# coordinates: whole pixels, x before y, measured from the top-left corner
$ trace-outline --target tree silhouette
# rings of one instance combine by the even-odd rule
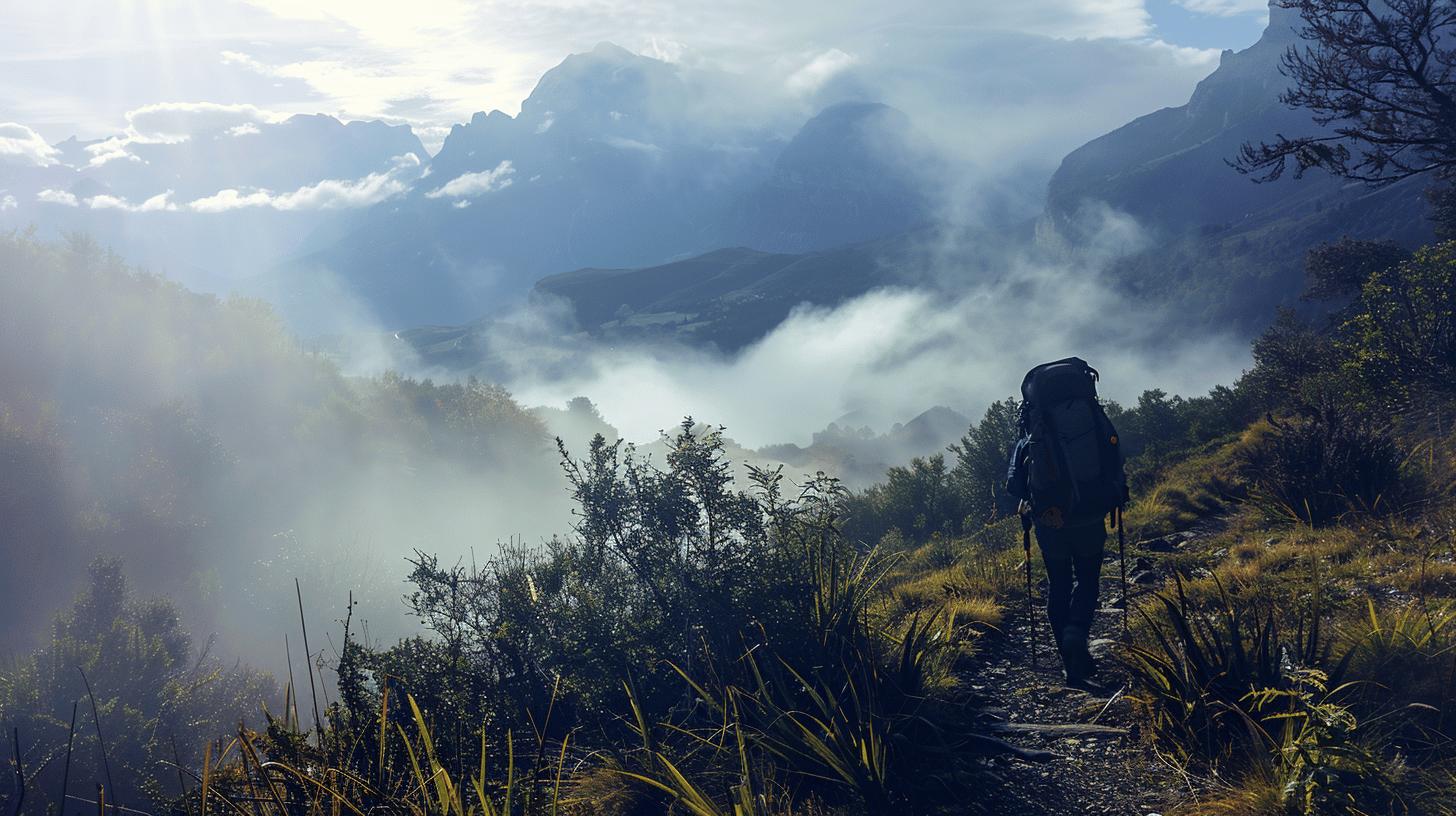
[[[1456,47],[1456,5],[1446,0],[1275,0],[1280,7],[1297,10],[1304,24],[1299,31],[1303,43],[1290,47],[1282,59],[1282,72],[1293,81],[1280,100],[1290,107],[1307,109],[1325,130],[1317,135],[1287,137],[1281,134],[1272,142],[1244,143],[1232,166],[1260,181],[1278,179],[1293,162],[1295,178],[1312,168],[1379,186],[1428,173],[1446,187],[1456,174]]]

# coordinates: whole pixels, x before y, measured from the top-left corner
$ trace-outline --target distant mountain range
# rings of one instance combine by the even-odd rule
[[[703,78],[681,67],[603,44],[587,54],[574,55],[544,75],[515,118],[495,110],[454,128],[430,164],[429,175],[406,196],[360,214],[343,235],[316,242],[290,264],[288,272],[304,282],[318,268],[335,274],[389,326],[464,320],[518,300],[540,277],[584,267],[628,267],[661,263],[739,244],[770,253],[811,252],[900,233],[929,222],[931,208],[926,189],[935,169],[917,157],[914,131],[905,115],[878,103],[835,105],[813,117],[785,142],[772,128],[704,117],[694,100]]]
[[[929,223],[933,206],[927,192],[939,171],[904,114],[876,102],[844,102],[797,121],[782,112],[753,119],[723,115],[721,101],[732,82],[706,69],[683,67],[606,44],[570,57],[544,75],[515,117],[493,110],[454,127],[434,158],[407,127],[305,114],[278,121],[258,110],[250,119],[236,106],[177,104],[148,115],[187,126],[175,132],[128,131],[108,139],[60,141],[44,163],[0,163],[0,228],[37,224],[53,233],[81,230],[134,262],[205,289],[240,289],[272,299],[304,334],[332,329],[327,319],[344,304],[353,317],[393,327],[464,321],[520,302],[539,278],[587,266],[618,268],[662,263],[733,245],[779,254],[812,252],[901,233]]]
[[[1227,52],[1185,105],[1156,111],[1072,151],[1051,179],[1044,214],[1034,223],[957,236],[949,256],[936,226],[937,198],[947,168],[921,147],[915,127],[900,111],[872,102],[838,104],[802,119],[725,117],[711,102],[729,85],[712,72],[647,58],[608,44],[571,56],[544,75],[515,117],[492,110],[455,127],[433,158],[406,127],[305,116],[199,128],[177,138],[61,142],[46,166],[0,165],[0,229],[38,223],[55,230],[84,230],[132,260],[203,287],[242,288],[275,301],[304,335],[339,330],[324,319],[344,312],[351,324],[395,329],[430,361],[469,368],[480,328],[529,299],[561,304],[587,335],[618,340],[668,340],[732,351],[761,338],[800,304],[830,306],[882,286],[960,286],[988,273],[1008,247],[1055,255],[1091,244],[1099,211],[1131,215],[1143,236],[1119,247],[1110,271],[1131,305],[1172,304],[1182,326],[1231,325],[1248,334],[1266,323],[1275,304],[1296,304],[1309,247],[1347,234],[1415,244],[1431,238],[1417,181],[1376,190],[1323,176],[1258,185],[1227,167],[1242,142],[1312,129],[1307,115],[1281,106],[1279,57],[1295,39],[1293,13],[1274,6],[1264,37],[1243,52]]]
[[[1155,111],[1068,154],[1051,180],[1044,215],[1024,230],[989,231],[958,243],[955,256],[937,262],[961,270],[960,283],[994,271],[996,252],[978,253],[977,248],[1017,247],[1053,260],[1068,249],[1088,249],[1109,211],[1133,217],[1142,238],[1104,250],[1121,256],[1110,262],[1110,279],[1125,290],[1129,311],[1185,329],[1213,327],[1253,335],[1272,318],[1275,305],[1300,306],[1305,255],[1312,246],[1344,236],[1393,240],[1411,247],[1432,239],[1419,180],[1377,189],[1315,173],[1258,185],[1228,165],[1244,142],[1309,132],[1315,127],[1305,112],[1287,109],[1277,98],[1288,82],[1280,72],[1280,57],[1296,40],[1297,13],[1272,5],[1270,22],[1259,42],[1242,52],[1224,52],[1218,68],[1197,87],[1187,105]],[[535,295],[568,302],[580,329],[607,339],[668,339],[732,351],[763,336],[800,304],[831,306],[881,286],[946,284],[946,279],[927,276],[928,259],[914,248],[935,244],[931,230],[808,253],[773,253],[741,248],[718,250],[667,264],[625,269],[586,268],[541,279]],[[424,342],[417,347],[430,359],[440,349]],[[468,341],[451,346],[463,361]],[[457,342],[471,333],[456,329]]]

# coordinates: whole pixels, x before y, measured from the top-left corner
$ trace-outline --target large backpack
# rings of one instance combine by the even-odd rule
[[[1029,501],[1035,521],[1056,529],[1069,521],[1102,517],[1123,506],[1128,497],[1124,468],[1124,459],[1116,431],[1099,402],[1096,391],[1097,371],[1079,358],[1073,357],[1037,366],[1026,374],[1021,387],[1020,439],[1011,458],[1007,489],[1011,494]]]

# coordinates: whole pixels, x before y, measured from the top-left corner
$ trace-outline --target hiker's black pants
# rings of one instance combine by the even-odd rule
[[[1100,569],[1103,558],[1106,532],[1100,520],[1091,525],[1070,526],[1057,529],[1036,525],[1036,539],[1043,557],[1048,577],[1047,614],[1058,646],[1065,648],[1069,643],[1079,648],[1085,647],[1098,599]]]

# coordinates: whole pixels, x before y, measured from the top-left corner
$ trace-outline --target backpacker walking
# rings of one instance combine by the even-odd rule
[[[1097,667],[1088,649],[1088,638],[1097,604],[1101,566],[1109,522],[1121,533],[1121,511],[1128,497],[1120,439],[1097,398],[1098,372],[1081,359],[1073,357],[1034,367],[1023,379],[1018,439],[1009,462],[1007,492],[1020,500],[1029,559],[1029,533],[1034,527],[1048,577],[1047,613],[1055,645],[1061,657],[1069,686],[1087,686]]]

